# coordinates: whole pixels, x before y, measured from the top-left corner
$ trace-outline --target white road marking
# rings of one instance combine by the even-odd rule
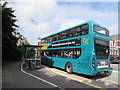
[[[119,71],[113,70],[111,71],[115,72],[120,73]]]
[[[62,88],[57,85],[43,79],[31,74],[26,72],[26,71],[23,70],[23,62],[21,65],[21,71],[26,74],[33,77],[46,83],[56,88],[58,88],[62,90],[66,90]]]

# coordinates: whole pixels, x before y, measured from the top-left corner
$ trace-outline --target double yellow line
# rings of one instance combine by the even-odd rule
[[[71,77],[69,76],[56,71],[56,70],[49,68],[49,69],[55,73],[56,73],[63,76],[71,79],[85,84],[91,86],[95,88],[98,88],[102,90],[108,90],[102,87],[91,84],[83,81],[79,79],[77,79],[73,77]]]

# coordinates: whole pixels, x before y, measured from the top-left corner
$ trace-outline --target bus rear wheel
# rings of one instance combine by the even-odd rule
[[[71,63],[67,63],[65,68],[67,73],[72,73],[73,72],[73,68]]]

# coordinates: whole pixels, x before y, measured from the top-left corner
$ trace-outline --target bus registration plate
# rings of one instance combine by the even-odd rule
[[[99,61],[98,64],[98,68],[107,68],[108,66],[108,62],[106,61]]]

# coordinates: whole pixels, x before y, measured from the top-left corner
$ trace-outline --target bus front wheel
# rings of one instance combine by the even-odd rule
[[[65,68],[67,73],[72,73],[73,72],[73,68],[71,63],[67,63]]]

